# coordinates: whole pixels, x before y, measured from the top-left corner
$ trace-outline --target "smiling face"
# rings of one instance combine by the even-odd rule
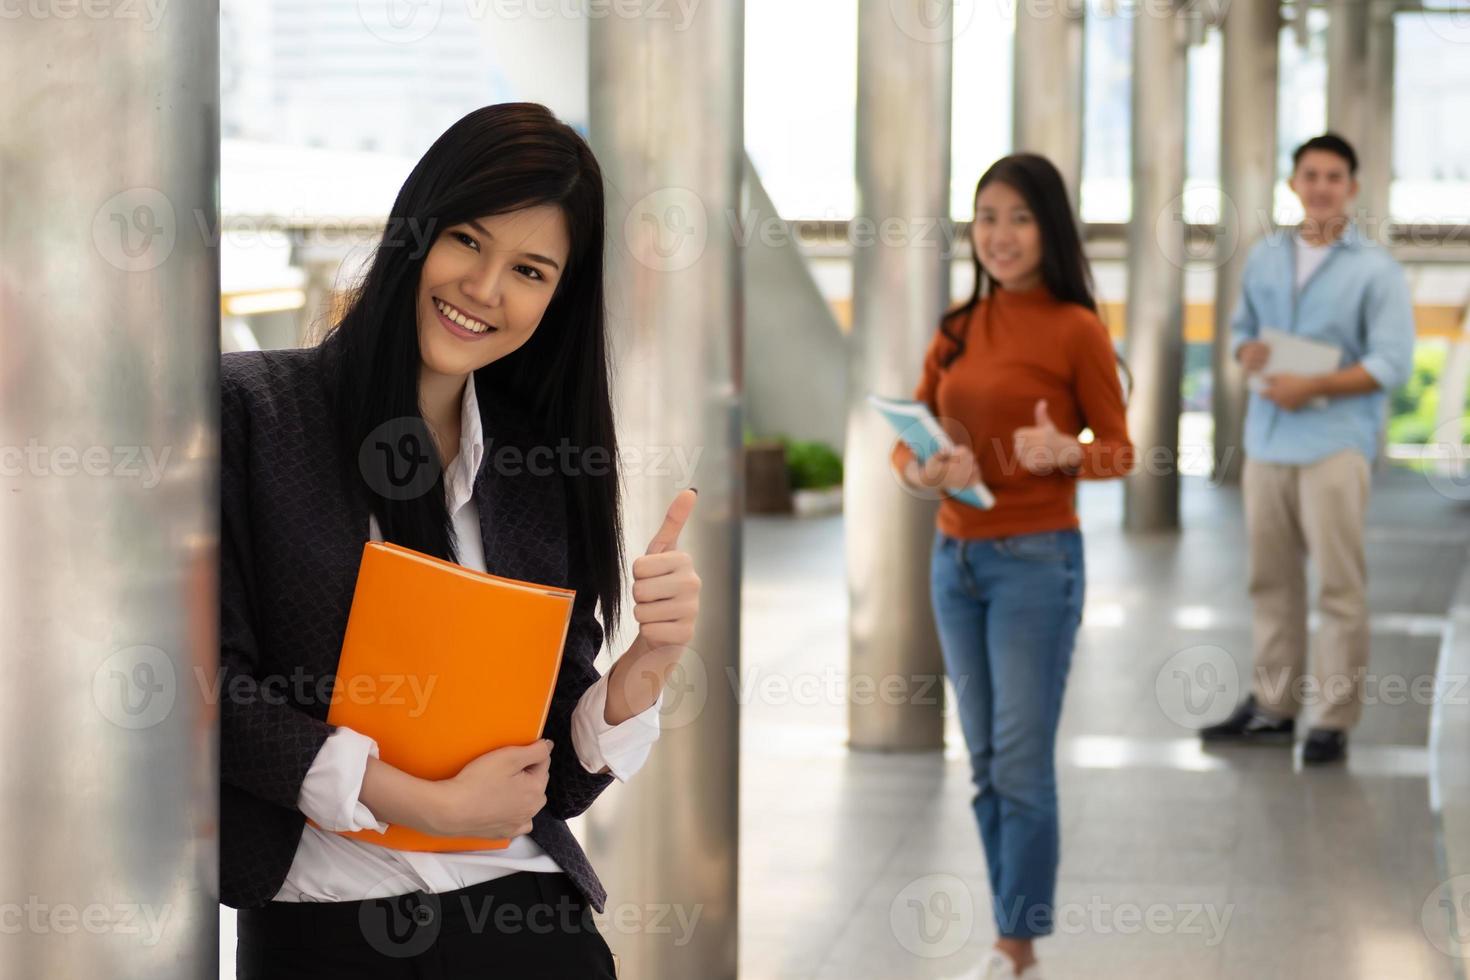
[[[1330,151],[1313,149],[1302,154],[1288,183],[1301,202],[1307,219],[1321,227],[1347,214],[1349,203],[1358,193],[1358,183],[1351,173],[1348,161],[1342,156]]]
[[[479,218],[443,230],[431,247],[421,271],[416,307],[419,348],[425,368],[442,375],[464,375],[510,354],[528,341],[541,321],[567,265],[570,243],[565,216],[557,205],[539,205],[507,213]]]
[[[1023,196],[1009,184],[994,180],[982,189],[976,199],[976,211],[971,233],[975,253],[987,273],[1007,289],[1013,291],[1026,289],[1041,283],[1042,242],[1039,224]]]

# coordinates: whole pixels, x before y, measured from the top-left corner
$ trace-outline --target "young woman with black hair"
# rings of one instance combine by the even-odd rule
[[[695,503],[693,489],[679,492],[649,550],[631,564],[638,636],[605,677],[593,665],[608,625],[617,623],[624,583],[619,487],[603,303],[604,192],[600,169],[585,141],[538,104],[507,104],[473,111],[445,132],[413,169],[392,207],[386,233],[342,317],[319,345],[303,349],[225,354],[221,366],[221,894],[238,912],[240,978],[485,977],[613,977],[613,958],[590,918],[606,894],[565,821],[583,812],[614,778],[627,779],[642,765],[656,737],[663,684],[693,633],[700,580],[676,540]],[[543,740],[489,752],[448,780],[423,780],[383,763],[371,738],[325,722],[362,545],[381,538],[479,570],[577,590],[563,658]],[[437,834],[511,839],[505,849],[438,853],[400,851],[342,836],[334,830],[385,829],[390,822]]]
[[[977,792],[973,801],[987,863],[999,940],[980,971],[983,978],[1040,978],[1032,941],[1051,932],[1059,842],[1054,756],[1056,730],[1083,602],[1085,561],[1074,500],[1076,479],[1122,477],[1133,464],[1117,360],[1096,306],[1089,270],[1062,179],[1048,159],[1018,153],[995,162],[978,181],[971,237],[976,285],[969,301],[946,314],[928,350],[915,398],[929,405],[957,446],[920,464],[904,443],[895,445],[892,460],[904,483],[920,492],[958,490],[981,478],[995,494],[995,508],[983,511],[946,496],[940,505],[931,563],[932,601],[947,672],[953,682]],[[1090,443],[1077,439],[1085,427],[1094,433]]]

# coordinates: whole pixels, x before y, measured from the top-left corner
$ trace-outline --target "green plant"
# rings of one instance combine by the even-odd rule
[[[1447,352],[1441,344],[1421,343],[1415,346],[1411,374],[1405,384],[1390,394],[1390,417],[1418,414],[1422,407],[1425,395],[1433,391],[1444,367]]]
[[[1388,442],[1399,444],[1425,444],[1433,437],[1438,413],[1439,390],[1438,383],[1444,369],[1448,353],[1447,347],[1442,342],[1422,342],[1415,347],[1413,370],[1407,382],[1391,394],[1387,432]],[[1470,402],[1467,402],[1467,412],[1461,414],[1470,414]]]
[[[838,485],[842,482],[843,472],[841,456],[830,446],[820,441],[793,440],[780,437],[786,448],[786,463],[792,489],[806,489],[823,488]]]
[[[1434,426],[1432,420],[1425,420],[1416,415],[1405,415],[1390,419],[1387,430],[1387,441],[1391,444],[1406,445],[1415,444],[1420,445],[1428,443],[1433,433]]]

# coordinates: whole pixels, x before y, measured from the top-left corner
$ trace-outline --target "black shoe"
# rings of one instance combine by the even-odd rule
[[[1229,741],[1268,744],[1290,744],[1294,736],[1294,718],[1279,719],[1260,710],[1253,695],[1240,704],[1231,716],[1221,723],[1203,729],[1199,732],[1202,742]]]
[[[1304,765],[1324,765],[1342,760],[1346,754],[1347,737],[1343,731],[1332,729],[1312,728],[1303,744],[1302,760]]]

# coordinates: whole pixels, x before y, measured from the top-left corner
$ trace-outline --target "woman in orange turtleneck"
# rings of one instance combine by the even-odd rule
[[[929,348],[915,398],[928,404],[957,447],[921,464],[901,441],[893,450],[893,464],[905,484],[917,492],[952,492],[983,479],[997,498],[993,509],[983,511],[946,496],[940,506],[931,563],[931,593],[946,669],[953,682],[977,791],[973,805],[986,855],[999,938],[982,969],[982,977],[1040,980],[1032,941],[1050,933],[1059,845],[1054,757],[1057,724],[1083,601],[1084,558],[1074,501],[1076,479],[1122,477],[1133,464],[1116,358],[1093,297],[1091,278],[1061,176],[1048,159],[1021,153],[996,162],[977,183],[972,231],[976,285],[970,301],[945,316]],[[1077,437],[1085,427],[1093,434],[1087,443]]]

